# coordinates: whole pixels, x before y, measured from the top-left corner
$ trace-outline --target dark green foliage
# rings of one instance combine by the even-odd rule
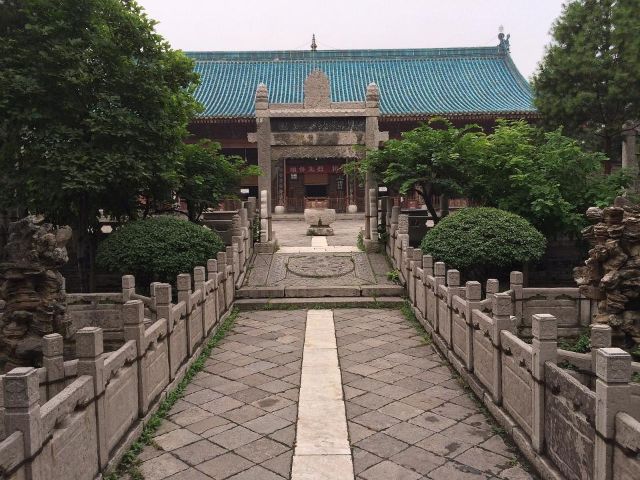
[[[448,120],[441,118],[434,118],[428,123],[408,132],[402,132],[402,140],[390,139],[381,150],[370,151],[363,160],[350,163],[344,166],[347,173],[357,173],[363,176],[368,171],[372,172],[378,180],[393,190],[402,193],[417,192],[423,199],[431,216],[437,222],[440,218],[433,205],[433,196],[446,195],[452,197],[465,195],[472,168],[483,153],[486,145],[486,140],[479,126],[473,124],[458,129]]]
[[[586,353],[591,351],[590,337],[589,330],[582,332],[574,341],[563,340],[559,342],[559,348],[569,351],[579,353]]]
[[[194,266],[205,266],[208,259],[215,258],[218,252],[224,250],[225,246],[217,234],[206,228],[187,221],[171,217],[162,216],[126,223],[109,236],[99,245],[97,259],[98,266],[110,272],[135,275],[139,280],[140,286],[152,281],[158,281],[174,283],[176,275],[183,273],[192,273]]]
[[[590,145],[602,151],[611,158],[617,158],[620,153],[619,141],[625,122],[633,120],[636,127],[640,118],[640,22],[638,18],[639,5],[637,0],[574,0],[566,4],[561,15],[552,27],[553,40],[547,51],[533,80],[533,86],[536,97],[535,102],[547,126],[553,127],[564,126],[568,134],[582,138]]]
[[[262,174],[258,166],[248,166],[243,158],[235,156],[225,156],[220,153],[220,143],[204,140],[196,144],[184,144],[183,149],[182,160],[178,169],[176,188],[180,197],[186,201],[188,209],[188,216],[191,221],[197,221],[205,208],[214,207],[222,200],[231,196],[238,191],[241,179],[246,176]]]
[[[421,244],[422,251],[433,256],[436,260],[445,262],[448,267],[460,270],[475,277],[484,275],[489,269],[519,267],[524,263],[538,260],[544,254],[546,242],[544,236],[522,217],[506,211],[485,207],[463,209],[446,217],[425,235]]]
[[[18,206],[43,214],[54,223],[72,225],[78,246],[79,264],[91,264],[94,243],[87,238],[96,230],[99,208],[112,217],[136,218],[139,198],[156,194],[157,186],[175,172],[187,124],[199,108],[191,94],[197,80],[192,61],[181,52],[175,50],[154,30],[155,22],[147,17],[135,0],[7,0],[0,3],[0,172],[0,208]],[[90,287],[81,271],[85,291]]]
[[[499,121],[493,133],[486,135],[473,124],[460,129],[445,120],[438,119],[403,134],[402,140],[389,140],[381,150],[369,152],[364,160],[352,162],[345,166],[346,171],[362,175],[368,171],[389,188],[403,194],[412,191],[418,192],[423,198],[431,216],[438,222],[438,217],[433,209],[432,197],[440,195],[472,199],[476,204],[498,208],[522,215],[544,234],[578,233],[585,223],[584,213],[588,207],[595,205],[608,205],[630,182],[630,177],[624,170],[608,176],[601,171],[605,155],[586,151],[578,141],[563,135],[561,129],[546,132],[523,121]]]
[[[523,121],[499,121],[495,131],[487,137],[488,147],[473,168],[475,173],[470,180],[468,195],[484,205],[506,210],[522,216],[547,235],[562,233],[578,233],[586,224],[584,213],[589,206],[608,206],[630,181],[630,176],[621,170],[611,175],[604,175],[601,167],[606,157],[599,153],[588,152],[575,140],[563,135],[561,129],[545,132]]]

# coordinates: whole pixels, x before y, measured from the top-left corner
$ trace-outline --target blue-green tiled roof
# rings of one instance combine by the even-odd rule
[[[251,117],[255,115],[254,95],[258,83],[265,83],[269,91],[269,100],[273,103],[299,103],[303,101],[303,82],[313,69],[322,69],[331,81],[331,95],[334,102],[363,101],[367,85],[374,81],[380,88],[381,115],[408,115],[535,112],[529,85],[517,70],[510,57],[500,46],[475,48],[441,49],[304,51],[230,52],[186,52],[196,63],[195,69],[200,75],[201,82],[196,91],[196,98],[205,106],[201,117]]]

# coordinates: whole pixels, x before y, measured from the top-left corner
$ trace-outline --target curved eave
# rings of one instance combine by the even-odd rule
[[[479,111],[477,112],[436,112],[432,113],[398,114],[383,114],[379,117],[381,121],[424,121],[436,117],[454,118],[459,119],[468,118],[472,119],[477,118],[521,118],[529,120],[539,119],[541,116],[538,111],[499,111],[493,112]],[[191,123],[196,124],[215,124],[234,123],[243,124],[255,122],[255,116],[206,116],[193,118]]]

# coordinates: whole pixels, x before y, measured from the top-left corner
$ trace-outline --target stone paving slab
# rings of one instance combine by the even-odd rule
[[[197,374],[181,400],[176,403],[155,437],[153,446],[146,447],[140,457],[142,464],[140,469],[146,480],[252,480],[281,480],[290,478],[296,424],[306,311],[259,311],[239,314],[234,327],[214,350],[203,371]]]
[[[296,480],[336,478],[335,472],[351,463],[355,479],[368,480],[419,479],[461,479],[524,480],[537,478],[517,463],[516,451],[501,438],[434,348],[424,342],[396,309],[333,309],[335,345],[333,356],[327,354],[333,328],[319,316],[311,316],[310,324],[317,333],[315,338],[305,338],[307,312],[303,310],[252,311],[240,313],[234,327],[214,350],[203,371],[196,376],[156,433],[153,446],[146,447],[140,456],[141,471],[147,480],[279,480],[292,478],[292,468],[296,468]],[[326,456],[305,455],[292,467],[297,430],[308,428],[324,436],[334,425],[348,437],[350,450],[340,450],[334,462],[326,462]],[[299,402],[302,397],[308,402],[309,420],[298,419]],[[315,381],[301,394],[301,374],[303,367]],[[346,414],[346,433],[339,421]],[[339,404],[343,410],[328,408]],[[341,381],[341,389],[331,385]],[[310,348],[303,354],[305,344]]]
[[[452,480],[457,479],[535,479],[517,463],[515,449],[505,443],[457,380],[453,373],[432,346],[426,345],[398,310],[372,309],[336,309],[334,317],[351,445],[356,479],[369,480],[412,479]]]

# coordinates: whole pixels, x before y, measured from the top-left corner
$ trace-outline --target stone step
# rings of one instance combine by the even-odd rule
[[[368,308],[375,307],[396,308],[404,302],[404,298],[397,296],[379,297],[360,296],[356,297],[320,297],[298,298],[262,298],[240,299],[236,300],[234,304],[240,311],[261,310],[271,308],[275,309],[318,308],[328,308],[326,309],[351,307]]]
[[[309,298],[332,297],[399,297],[404,295],[405,291],[403,287],[399,285],[365,285],[361,286],[295,286],[265,287],[247,286],[243,287],[236,292],[238,298],[260,299],[287,298]]]

